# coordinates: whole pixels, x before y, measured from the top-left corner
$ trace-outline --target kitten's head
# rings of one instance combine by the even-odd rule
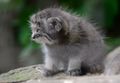
[[[30,22],[32,33],[32,39],[38,43],[42,43],[53,44],[58,42],[58,33],[62,30],[63,26],[63,23],[60,17],[54,17],[49,15],[48,13],[44,12],[40,12],[31,16]]]

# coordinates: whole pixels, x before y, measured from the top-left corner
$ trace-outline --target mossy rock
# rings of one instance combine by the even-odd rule
[[[43,65],[34,65],[32,66],[24,67],[12,70],[9,71],[9,72],[1,74],[0,77],[0,83],[3,82],[23,82],[27,80],[34,79],[40,79],[38,78],[46,80],[44,79],[52,79],[50,78],[54,79],[58,79],[61,78],[61,80],[63,76],[67,77],[66,76],[64,73],[58,74],[52,77],[47,77],[47,78],[42,75],[41,74],[39,70],[38,72],[38,67],[41,71],[43,69]]]

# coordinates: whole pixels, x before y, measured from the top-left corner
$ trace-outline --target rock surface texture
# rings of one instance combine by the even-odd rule
[[[120,75],[109,76],[99,75],[95,75],[79,76],[75,77],[67,76],[63,73],[60,73],[52,77],[46,77],[42,76],[40,72],[38,71],[38,67],[41,71],[43,67],[42,65],[34,65],[32,66],[31,66],[20,68],[13,70],[9,71],[9,72],[1,74],[0,77],[0,83],[14,83],[12,82],[19,83],[119,83],[120,81]]]

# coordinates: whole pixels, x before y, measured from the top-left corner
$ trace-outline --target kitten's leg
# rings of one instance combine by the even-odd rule
[[[43,73],[44,76],[51,76],[59,72],[58,68],[59,62],[53,57],[47,56],[45,59],[45,65]]]
[[[81,61],[79,57],[74,57],[70,59],[69,62],[68,67],[67,74],[73,76],[77,76],[82,75],[81,68]]]

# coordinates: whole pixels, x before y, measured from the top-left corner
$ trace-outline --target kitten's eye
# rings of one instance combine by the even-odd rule
[[[36,32],[39,32],[40,30],[41,29],[36,29]]]

